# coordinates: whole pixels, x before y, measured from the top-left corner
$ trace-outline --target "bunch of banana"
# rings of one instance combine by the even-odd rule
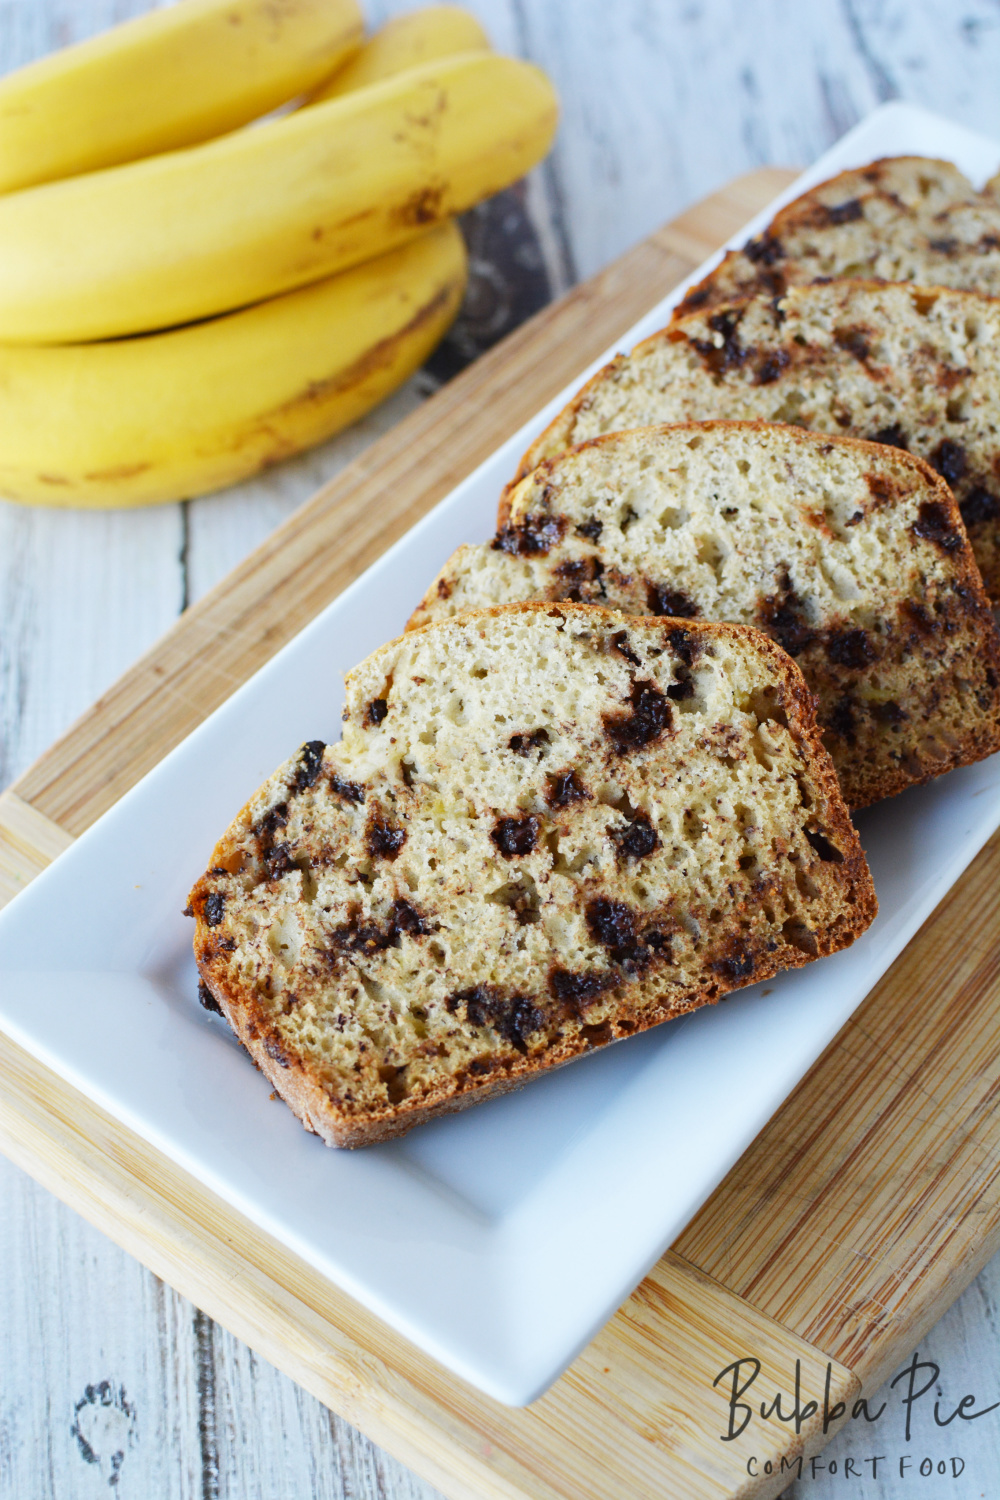
[[[0,81],[0,192],[12,191],[204,141],[249,122],[329,78],[363,47],[363,19],[357,0],[188,0],[123,23],[96,37],[43,58]]]
[[[475,20],[447,5],[398,18],[361,48],[352,0],[178,0],[177,4],[64,54],[63,77],[73,79],[61,105],[62,134],[72,135],[73,112],[86,113],[86,79],[104,101],[109,121],[133,84],[123,82],[122,57],[153,78],[160,56],[171,86],[151,91],[142,137],[130,135],[125,165],[85,169],[114,158],[110,127],[62,158],[41,131],[8,132],[8,100],[56,100],[56,58],[0,83],[0,180],[38,183],[0,197],[0,495],[28,502],[72,506],[141,504],[199,494],[237,481],[353,422],[420,366],[457,313],[466,279],[465,247],[451,217],[518,178],[547,151],[557,118],[554,95],[544,75],[528,64],[493,54]],[[254,78],[216,85],[217,120],[235,124],[280,88],[312,96],[296,111],[177,151],[169,147],[209,130],[208,90],[182,86],[205,77],[200,55],[211,35],[220,76],[225,43],[209,26],[226,13],[258,27]],[[326,84],[306,74],[304,38],[322,11]],[[179,96],[190,106],[183,120],[159,101]],[[82,174],[43,182],[59,170]],[[152,23],[174,16],[170,32]]]

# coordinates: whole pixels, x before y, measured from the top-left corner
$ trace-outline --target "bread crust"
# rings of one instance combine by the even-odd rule
[[[778,211],[766,230],[739,250],[730,251],[706,277],[688,291],[675,310],[675,318],[755,295],[781,296],[792,286],[847,274],[927,285],[943,285],[995,295],[1000,289],[1000,206],[987,188],[981,195],[951,163],[929,157],[882,158],[863,168],[849,169],[814,187]]]
[[[195,951],[202,982],[259,1068],[304,1123],[330,1145],[353,1147],[390,1139],[427,1120],[508,1091],[593,1049],[715,1000],[736,987],[756,982],[849,944],[870,923],[877,909],[870,874],[842,799],[833,769],[817,735],[811,694],[791,659],[775,644],[750,627],[701,623],[691,628],[700,645],[748,651],[766,670],[761,672],[781,702],[797,764],[805,766],[816,805],[813,816],[838,852],[836,866],[822,866],[838,894],[829,921],[816,932],[812,953],[789,942],[755,954],[751,969],[708,970],[700,988],[650,1004],[641,1004],[646,980],[623,969],[606,1003],[613,1009],[601,1026],[560,1032],[540,1053],[498,1049],[491,1077],[478,1076],[472,1068],[445,1075],[412,1098],[370,1103],[354,1111],[336,1096],[308,1057],[290,1054],[287,1035],[281,1030],[282,1016],[258,990],[234,977],[227,947],[236,929],[208,903],[232,887],[238,854],[261,807],[274,806],[274,798],[296,783],[294,760],[269,782],[265,797],[254,798],[216,847],[209,871],[192,891],[191,906],[197,922]],[[648,630],[650,639],[667,641],[672,623],[656,617],[636,620],[586,606],[527,603],[484,610],[462,617],[465,632],[484,621],[560,621],[608,630],[625,624],[632,633]],[[399,640],[381,648],[348,678],[350,696],[352,679],[370,683],[398,661]],[[448,627],[433,623],[410,636],[436,641]],[[322,776],[339,763],[327,748]]]
[[[795,425],[830,434],[880,440],[931,460],[950,479],[989,598],[1000,604],[1000,308],[1000,298],[962,290],[856,280],[793,287],[780,299],[759,296],[681,318],[609,363],[590,380],[524,454],[514,485],[545,460],[600,433],[661,423],[727,417],[781,421],[794,409]]]
[[[545,461],[506,492],[499,503],[497,534],[489,548],[461,548],[435,578],[411,619],[411,626],[472,606],[488,571],[494,598],[558,600],[573,596],[638,613],[662,583],[654,526],[644,569],[639,561],[643,522],[630,534],[631,552],[615,526],[593,541],[580,538],[579,523],[614,514],[607,496],[617,486],[624,495],[636,481],[636,457],[685,472],[712,451],[750,452],[751,442],[786,464],[801,509],[786,524],[788,557],[813,525],[820,551],[832,554],[837,538],[820,543],[826,478],[853,459],[859,505],[868,506],[873,482],[883,492],[877,508],[851,536],[862,537],[868,525],[896,524],[901,540],[882,568],[898,568],[899,588],[883,588],[878,609],[860,584],[865,623],[874,608],[879,633],[871,662],[832,665],[822,635],[823,624],[842,625],[848,606],[836,604],[812,622],[819,634],[801,647],[797,662],[819,699],[821,723],[850,807],[861,808],[1000,750],[1000,639],[953,493],[926,461],[883,445],[766,422],[718,419],[603,434]],[[771,579],[775,520],[756,532],[760,553],[744,545],[738,556],[749,577]],[[912,533],[919,503],[938,516],[947,550]],[[876,704],[888,695],[899,721],[882,730],[867,720],[864,699],[870,688]],[[698,601],[688,612],[711,618],[687,572],[675,564],[668,587],[684,589]],[[814,516],[805,504],[804,466],[810,461],[816,472]],[[533,528],[531,558],[513,556],[528,521]],[[742,608],[755,603],[761,625],[768,586],[759,584]],[[738,474],[713,480],[737,504],[731,485],[742,483]],[[773,492],[793,486],[780,472]],[[662,481],[661,502],[669,500],[669,486]],[[542,534],[548,527],[556,537],[549,545]],[[943,616],[924,606],[948,606]],[[730,611],[714,618],[740,619]],[[685,447],[694,440],[698,455]]]

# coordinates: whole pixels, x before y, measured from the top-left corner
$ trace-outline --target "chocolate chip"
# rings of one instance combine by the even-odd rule
[[[631,713],[627,715],[617,714],[604,714],[603,721],[605,730],[618,754],[623,754],[654,742],[666,731],[672,729],[672,717],[668,700],[651,681],[636,681],[630,696]]]
[[[182,914],[186,917],[194,917],[195,914],[192,905],[189,903],[183,910]]]
[[[823,862],[843,863],[844,856],[826,837],[823,833],[818,830],[804,829],[805,836],[810,845],[819,855]]]
[[[933,614],[921,603],[910,599],[900,602],[899,613],[907,622],[911,632],[921,636],[929,636],[936,632],[938,625]]]
[[[702,357],[706,365],[713,374],[720,376],[730,369],[739,368],[753,351],[743,346],[739,340],[737,331],[743,315],[743,308],[736,308],[710,316],[707,321],[713,331],[722,335],[721,347],[711,341],[692,338],[690,343]]]
[[[209,988],[203,982],[199,981],[197,991],[199,1001],[203,1008],[212,1013],[220,1015],[224,1014],[221,1007]]]
[[[816,639],[816,631],[807,623],[804,604],[791,586],[788,571],[784,570],[778,580],[778,591],[764,599],[758,609],[758,619],[763,629],[791,656],[797,656]]]
[[[781,242],[766,232],[756,240],[750,238],[743,247],[743,254],[754,264],[772,266],[786,255]]]
[[[688,293],[677,308],[677,315],[682,316],[703,306],[708,302],[711,296],[711,288],[707,286],[701,286]]]
[[[613,971],[592,971],[588,973],[573,972],[560,968],[552,968],[549,978],[549,989],[553,997],[579,1011],[583,1010],[587,1004],[620,981]]]
[[[826,206],[823,211],[827,225],[839,225],[863,219],[863,208],[860,200],[854,198],[835,206]]]
[[[541,515],[529,515],[518,525],[505,527],[498,531],[491,545],[493,549],[513,555],[527,556],[545,554],[560,541],[565,531],[566,523],[563,517],[552,517]]]
[[[712,963],[711,967],[725,978],[731,984],[750,978],[754,972],[755,960],[753,952],[748,944],[737,941],[732,943],[728,954]]]
[[[604,566],[599,558],[591,556],[583,559],[567,561],[560,564],[554,570],[556,575],[565,583],[577,585],[598,580],[604,572]]]
[[[534,750],[549,743],[549,735],[543,727],[528,733],[516,733],[510,737],[508,744],[510,749],[516,754],[525,756]]]
[[[464,1007],[467,1023],[476,1028],[491,1026],[520,1053],[525,1053],[527,1038],[543,1026],[544,1016],[527,997],[516,994],[506,997],[494,986],[484,984],[452,993],[445,1000],[446,1009],[452,1014],[456,1014],[460,1006]]]
[[[361,804],[365,801],[366,789],[363,785],[357,784],[344,779],[335,773],[329,777],[330,790],[332,794],[352,803]]]
[[[600,520],[592,519],[578,524],[574,528],[577,534],[590,540],[595,543],[599,541],[603,528],[603,524]]]
[[[928,246],[932,251],[946,255],[952,255],[959,247],[959,241],[954,238],[941,238],[939,239],[928,239]]]
[[[842,349],[850,354],[861,362],[867,361],[871,352],[870,340],[872,330],[862,327],[849,327],[836,330],[834,334],[834,342]]]
[[[854,744],[856,736],[856,728],[855,705],[854,701],[850,696],[846,695],[836,701],[825,717],[825,725],[840,737],[849,743]]]
[[[758,362],[755,373],[754,383],[759,386],[770,384],[778,380],[783,372],[790,365],[791,357],[787,350],[780,348],[773,351],[765,352]]]
[[[294,791],[300,792],[314,784],[321,768],[325,743],[321,739],[304,743],[299,752],[298,763],[292,785]]]
[[[691,667],[699,654],[701,649],[701,642],[698,635],[682,627],[669,630],[667,639],[672,649],[681,662],[687,667]]]
[[[269,1056],[283,1068],[288,1068],[291,1064],[291,1060],[288,1055],[277,1041],[271,1037],[264,1038],[264,1049]]]
[[[623,829],[612,832],[612,838],[616,845],[619,858],[629,860],[638,860],[646,857],[658,847],[659,842],[657,834],[645,812],[639,811]],[[647,942],[652,942],[651,936],[647,936]]]
[[[285,841],[274,845],[266,852],[264,860],[267,876],[269,880],[277,880],[296,868],[290,852],[290,847]]]
[[[900,424],[894,423],[870,435],[870,441],[893,447],[908,452],[908,438]]]
[[[225,896],[222,892],[212,891],[206,898],[203,909],[203,913],[206,924],[210,927],[218,926],[223,921],[225,902]]]
[[[894,700],[887,700],[881,703],[873,703],[869,705],[870,711],[875,719],[880,723],[896,726],[906,721],[910,717]]]
[[[853,669],[862,669],[876,660],[877,654],[866,631],[861,628],[841,631],[829,631],[826,642],[826,652],[831,661],[839,665]]]
[[[959,507],[963,520],[967,526],[974,526],[1000,517],[1000,501],[984,488],[977,486],[961,501]]]
[[[437,929],[406,900],[396,899],[390,909],[384,924],[373,921],[361,924],[356,917],[330,932],[330,946],[373,955],[391,948],[400,948],[400,934],[419,938]]]
[[[962,478],[966,470],[967,462],[966,451],[962,445],[946,439],[941,441],[930,455],[930,462],[950,486]]]
[[[279,802],[254,826],[254,834],[265,848],[270,847],[279,829],[285,829],[288,819],[288,802]]]
[[[632,946],[636,937],[636,915],[627,904],[602,897],[591,900],[586,909],[587,924],[592,934],[599,943],[612,949]]]
[[[383,698],[375,698],[369,702],[366,709],[365,718],[366,725],[373,727],[377,726],[383,722],[387,715],[388,709],[387,700]]]
[[[920,506],[917,520],[911,528],[913,534],[936,545],[945,553],[962,549],[965,540],[960,533],[953,528],[952,517],[948,507],[940,501],[927,501]]]
[[[500,852],[507,857],[523,856],[531,852],[536,845],[538,832],[538,819],[529,815],[518,817],[505,817],[498,820],[490,834],[491,839]]]
[[[592,936],[607,949],[612,960],[630,972],[648,962],[650,955],[637,932],[635,913],[624,903],[601,897],[590,901],[586,908],[586,920]]]
[[[372,858],[383,858],[391,862],[396,859],[406,840],[407,834],[405,829],[393,823],[380,811],[376,810],[372,814],[366,834],[366,846]]]
[[[394,901],[390,911],[387,931],[394,937],[400,933],[406,933],[412,936],[424,935],[436,929],[407,901],[401,898]],[[399,946],[394,941],[393,946]]]
[[[574,771],[569,770],[546,777],[546,797],[551,807],[563,807],[575,801],[588,799],[590,795]]]
[[[649,582],[646,586],[646,596],[647,606],[651,614],[659,616],[670,616],[680,618],[697,618],[700,609],[683,592],[670,589],[666,586]]]
[[[667,697],[674,701],[684,701],[694,696],[695,692],[695,686],[693,680],[687,672],[682,670],[678,681],[667,687]]]
[[[611,648],[633,666],[640,666],[640,659],[631,648],[626,632],[622,630],[611,635],[609,642]]]

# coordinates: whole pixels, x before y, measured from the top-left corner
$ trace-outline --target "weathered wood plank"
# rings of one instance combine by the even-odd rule
[[[744,1438],[722,1444],[727,1404],[712,1383],[730,1361],[735,1328],[761,1362],[761,1389],[786,1389],[799,1361],[803,1400],[823,1401],[828,1358],[673,1255],[667,1255],[560,1381],[530,1408],[513,1411],[480,1394],[443,1370],[183,1172],[11,1043],[0,1048],[0,1143],[2,1150],[138,1257],[316,1395],[457,1500],[662,1500],[724,1500],[733,1495],[774,1495],[774,1484],[744,1484],[750,1454],[776,1463],[782,1453],[820,1448],[822,1416],[814,1411],[796,1439],[773,1414]],[[861,1387],[849,1371],[835,1362],[830,1367],[830,1401],[854,1401]]]
[[[783,0],[747,7],[724,0],[607,6],[579,0],[570,19],[556,0],[476,0],[475,7],[501,47],[529,52],[557,75],[567,121],[534,211],[548,237],[561,237],[564,265],[590,271],[715,184],[766,160],[809,160],[879,99],[898,94],[1000,136],[1000,21],[990,0],[974,0],[950,10],[925,0],[902,6],[873,1],[790,10]],[[296,1494],[408,1497],[410,1481],[339,1424],[329,1439],[319,1407],[219,1329],[215,1333],[221,1404],[236,1416],[237,1433],[223,1420],[217,1470],[201,1468],[197,1431],[178,1415],[195,1399],[195,1360],[181,1326],[194,1311],[165,1291],[181,1322],[158,1324],[141,1311],[152,1304],[127,1257],[90,1230],[78,1236],[73,1215],[12,1167],[0,1162],[5,1231],[5,1378],[0,1389],[0,1494],[45,1498],[81,1493],[91,1471],[75,1448],[58,1472],[47,1463],[68,1430],[58,1400],[56,1366],[65,1349],[89,1382],[113,1371],[140,1400],[140,1436],[121,1471],[119,1496]],[[21,772],[161,631],[141,590],[179,601],[185,594],[181,550],[191,566],[185,597],[194,600],[312,488],[312,469],[300,492],[292,494],[285,472],[270,476],[262,495],[196,502],[185,547],[180,522],[159,532],[139,517],[123,517],[113,568],[106,565],[103,542],[86,540],[68,516],[38,514],[21,529],[22,512],[0,506],[16,525],[0,524],[0,783]],[[143,0],[8,0],[0,9],[0,70],[147,7]],[[955,1393],[982,1389],[995,1368],[1000,1271],[995,1260],[935,1331],[933,1348]],[[997,1414],[965,1426],[959,1450],[969,1458],[966,1478],[947,1487],[956,1500],[991,1492],[1000,1464]],[[104,1319],[78,1318],[72,1310],[85,1301],[125,1308],[118,1327],[132,1324],[134,1347],[158,1344],[177,1381],[141,1384],[128,1344],[103,1345]],[[894,1472],[863,1490],[886,1500],[905,1500],[917,1482]],[[801,1485],[795,1493],[821,1500],[846,1492],[842,1474]],[[88,591],[48,587],[47,573],[66,579],[65,554]],[[411,0],[365,0],[373,21]],[[40,1241],[33,1223],[44,1204],[55,1225]],[[11,1255],[9,1245],[37,1241],[38,1255]],[[238,1429],[253,1424],[253,1442],[237,1450]],[[222,1371],[228,1360],[242,1361],[238,1384]],[[829,1455],[850,1451],[848,1431]],[[51,1305],[62,1313],[44,1318],[37,1309]],[[74,1251],[55,1258],[58,1240]],[[927,1438],[940,1438],[928,1416]]]

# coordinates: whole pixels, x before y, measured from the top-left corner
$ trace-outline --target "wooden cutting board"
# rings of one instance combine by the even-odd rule
[[[138,1259],[449,1496],[527,1500],[698,1500],[777,1495],[797,1473],[796,1455],[817,1452],[839,1424],[823,1415],[875,1389],[1000,1247],[1000,1021],[1000,838],[992,840],[669,1252],[568,1372],[530,1409],[508,1411],[451,1376],[20,1049],[0,1036],[0,1149]],[[793,174],[766,169],[727,185],[525,325],[365,452],[199,603],[0,799],[0,899],[8,900],[481,460],[779,190]],[[752,1420],[729,1442],[731,1374],[715,1379],[737,1360],[761,1362],[746,1399]]]

